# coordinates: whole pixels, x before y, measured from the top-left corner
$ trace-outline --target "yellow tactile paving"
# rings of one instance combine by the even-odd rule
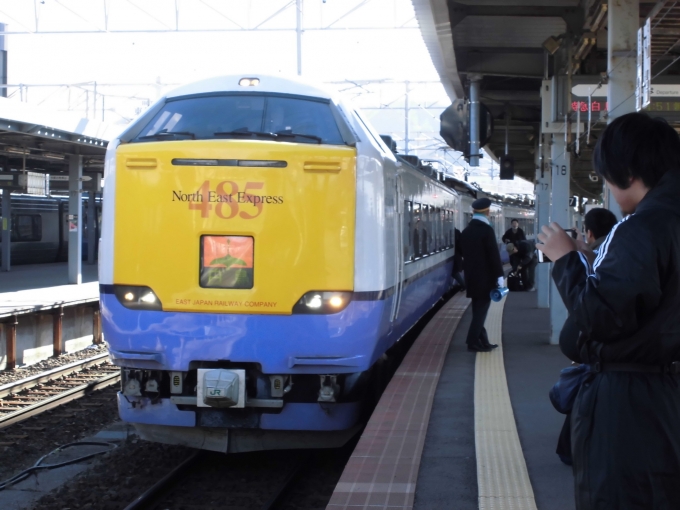
[[[479,510],[537,510],[536,504],[517,430],[509,394],[504,366],[502,340],[502,320],[505,299],[499,303],[492,302],[485,326],[491,343],[497,343],[499,347],[488,353],[480,353],[476,354],[474,403],[475,413],[475,435],[479,504]]]

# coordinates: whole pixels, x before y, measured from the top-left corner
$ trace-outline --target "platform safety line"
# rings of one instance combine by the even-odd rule
[[[477,462],[478,502],[480,510],[537,510],[533,491],[517,430],[509,394],[504,364],[502,341],[502,322],[505,299],[498,303],[492,302],[485,326],[491,343],[497,343],[499,347],[488,353],[476,353],[474,394],[476,458]]]

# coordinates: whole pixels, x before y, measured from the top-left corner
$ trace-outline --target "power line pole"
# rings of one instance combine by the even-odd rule
[[[405,126],[404,147],[404,151],[407,156],[409,153],[409,83],[407,80],[405,83]]]
[[[300,76],[302,73],[302,53],[303,13],[303,0],[296,0],[296,25],[297,47],[297,74]]]

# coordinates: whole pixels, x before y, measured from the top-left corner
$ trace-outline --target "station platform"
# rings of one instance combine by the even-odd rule
[[[12,271],[0,273],[0,318],[15,315],[30,313],[47,310],[61,306],[68,306],[98,302],[99,296],[97,265],[82,265],[82,283],[78,285],[68,284],[68,263],[53,263],[51,264],[21,265],[12,267]]]
[[[82,281],[80,285],[68,284],[68,263],[54,263],[53,264],[23,265],[13,267],[11,272],[0,272],[0,370],[6,370],[27,366],[66,352],[73,352],[102,341],[101,322],[99,311],[99,285],[96,265],[82,265]]]
[[[549,345],[550,329],[549,310],[536,308],[536,293],[511,293],[500,303],[492,303],[486,324],[491,342],[500,346],[490,353],[469,353],[464,342],[471,319],[470,300],[459,294],[448,301],[431,320],[415,342],[385,391],[339,481],[326,509],[452,509],[461,510],[484,509],[569,510],[575,508],[571,467],[562,463],[554,450],[565,417],[554,410],[548,398],[548,392],[559,376],[559,371],[570,363],[557,346]]]

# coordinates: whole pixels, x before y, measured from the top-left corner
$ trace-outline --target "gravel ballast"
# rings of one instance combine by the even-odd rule
[[[0,386],[33,376],[74,362],[92,357],[99,354],[108,352],[107,348],[103,345],[92,345],[84,349],[71,353],[61,355],[55,358],[49,358],[32,365],[20,367],[13,370],[0,371]]]

